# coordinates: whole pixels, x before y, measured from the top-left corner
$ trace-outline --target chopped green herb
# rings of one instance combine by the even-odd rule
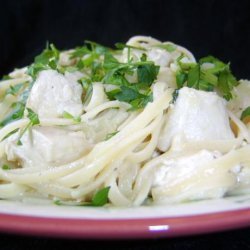
[[[5,164],[2,166],[3,171],[4,170],[10,170],[11,169],[10,166],[9,166]]]
[[[103,83],[111,84],[116,85],[123,85],[128,86],[129,84],[128,80],[127,80],[124,72],[121,71],[123,70],[110,70],[112,71],[108,71],[103,79]]]
[[[100,44],[89,40],[85,40],[85,44],[90,48],[90,50],[100,55],[102,55],[106,53],[107,51],[111,51],[111,49]]]
[[[12,79],[9,75],[4,75],[0,81],[2,81]]]
[[[36,78],[39,72],[43,70],[52,69],[57,70],[58,63],[59,57],[60,52],[59,51],[52,43],[49,47],[48,45],[47,47],[40,55],[36,56],[33,64],[28,68],[27,73],[34,79]]]
[[[16,102],[18,103],[14,103],[12,106],[12,109],[13,107],[15,111],[12,115],[13,120],[20,119],[23,117],[25,107],[24,103],[20,102]]]
[[[145,95],[142,97],[135,99],[132,101],[130,103],[132,107],[130,110],[136,110],[144,108],[148,103],[153,101],[153,97],[152,93],[147,94],[149,95]]]
[[[6,95],[9,94],[14,95],[15,96],[20,90],[23,86],[23,83],[19,83],[21,84],[18,84],[14,86],[10,86],[10,87],[8,90],[7,88]]]
[[[91,41],[85,41],[84,45],[75,49],[71,54],[71,58],[77,59],[76,60],[75,64],[70,66],[64,67],[58,64],[60,52],[53,44],[49,46],[39,55],[35,59],[33,64],[28,69],[27,73],[35,79],[40,71],[48,69],[58,70],[61,73],[78,71],[89,70],[86,72],[84,71],[85,77],[78,81],[82,84],[84,91],[84,101],[87,101],[92,92],[92,82],[101,82],[111,84],[118,85],[120,90],[125,90],[124,94],[116,92],[116,94],[112,93],[107,95],[111,98],[128,102],[133,102],[135,109],[136,107],[136,103],[141,103],[138,107],[145,104],[153,98],[144,93],[150,93],[149,88],[156,78],[159,71],[159,66],[157,66],[152,62],[147,60],[146,54],[141,55],[141,61],[137,62],[133,62],[133,60],[130,56],[130,49],[139,49],[145,51],[147,50],[143,48],[139,48],[120,43],[116,44],[118,49],[128,48],[128,59],[127,63],[122,63],[117,60],[114,55],[116,51]],[[129,82],[127,78],[130,75],[137,76],[137,82]],[[11,88],[9,92],[14,94],[19,90]],[[128,97],[128,93],[132,94],[131,98]],[[143,97],[145,97],[147,101],[142,101]]]
[[[147,61],[147,55],[144,53],[143,53],[140,59],[142,62],[143,62]]]
[[[130,103],[132,107],[131,110],[141,109],[142,108],[146,106],[148,102],[152,102],[152,97],[151,92],[147,94],[143,94],[139,92],[136,88],[124,86],[124,85],[119,88],[120,89],[115,89],[106,93],[107,95],[110,100],[117,100]]]
[[[17,103],[13,103],[11,107],[13,109],[0,123],[0,127],[2,127],[11,122],[22,118],[24,113],[25,107],[25,105],[21,102],[15,102]]]
[[[149,63],[144,65],[139,65],[137,69],[138,82],[141,83],[148,85],[151,85],[156,78],[158,74],[159,70],[159,66],[155,66],[153,63]]]
[[[236,79],[232,74],[230,69],[229,64],[225,66],[223,70],[219,73],[217,86],[219,90],[222,94],[223,96],[226,100],[230,100],[232,98],[232,94],[231,92],[233,88],[233,87],[238,85],[238,81]]]
[[[91,73],[88,80],[91,82],[102,81],[102,80],[104,76],[104,70],[103,68],[101,56],[105,54],[107,52],[112,50],[108,48],[94,42],[90,41],[85,41],[85,45],[81,47],[76,48],[71,54],[71,58],[75,58],[77,61],[75,65],[76,70],[81,71],[85,69],[87,69],[91,71]]]
[[[129,102],[135,99],[138,99],[139,97],[143,97],[145,96],[141,94],[137,91],[129,87],[125,86],[121,86],[120,91],[121,92],[119,92],[114,95],[115,99],[116,99],[123,102]]]
[[[19,129],[18,128],[14,130],[7,134],[2,140],[3,141],[4,140],[13,134],[16,133]]]
[[[178,72],[176,75],[176,81],[178,89],[184,86],[184,85],[187,80],[187,75],[188,77],[187,73],[182,72]]]
[[[111,53],[106,53],[104,58],[104,62],[103,66],[105,70],[109,70],[116,69],[122,65]]]
[[[240,119],[243,120],[247,118],[250,118],[250,106],[246,108],[242,113]]]
[[[188,75],[187,82],[187,86],[191,88],[192,87],[198,89],[200,89],[199,86],[200,88],[199,84],[200,80],[200,66],[198,63],[197,65],[189,70]]]
[[[104,68],[106,74],[102,82],[119,86],[118,90],[116,89],[107,93],[107,95],[111,100],[116,99],[120,101],[128,102],[133,106],[133,110],[136,109],[143,108],[152,98],[148,96],[151,92],[150,87],[151,85],[157,77],[159,70],[159,66],[157,66],[152,62],[147,60],[146,56],[141,56],[141,61],[137,62],[128,61],[127,63],[122,63],[117,60],[111,53],[106,53],[104,59]],[[126,75],[132,75],[137,74],[137,83],[130,83],[127,79]]]
[[[74,116],[73,116],[69,113],[65,111],[63,113],[63,117],[67,119],[74,119]]]
[[[108,140],[118,133],[120,131],[116,131],[112,133],[108,133],[106,136],[105,140]]]
[[[85,102],[90,99],[91,96],[93,92],[93,87],[94,86],[90,85],[86,92],[84,99]]]
[[[77,47],[71,54],[71,59],[74,58],[78,59],[78,61],[76,65],[77,69],[81,71],[83,68],[87,67],[91,67],[96,61],[96,60],[100,58],[100,56],[104,54],[105,52],[110,50],[110,49],[94,42],[90,41],[85,41],[85,45],[84,45],[81,47]]]
[[[90,202],[84,202],[76,204],[74,204],[73,205],[80,206],[91,206],[98,207],[103,206],[108,203],[108,196],[110,188],[109,186],[108,186],[96,192],[96,194],[95,194]],[[53,202],[54,204],[59,206],[64,205],[72,206],[73,203],[68,202],[64,202],[58,199]]]
[[[199,60],[199,62],[202,66],[203,65],[206,63],[210,63],[211,64],[210,66],[212,67],[207,68],[206,71],[212,73],[218,73],[224,69],[225,65],[225,63],[224,63],[218,59],[212,56],[206,56],[208,57],[204,57]]]
[[[80,47],[75,48],[75,49],[71,54],[71,58],[70,56],[71,60],[73,58],[79,57],[83,57],[85,55],[90,53],[90,50],[85,46]]]
[[[178,89],[186,85],[189,87],[194,88],[199,90],[210,91],[217,89],[226,100],[233,98],[231,92],[234,86],[238,86],[238,82],[232,74],[230,69],[229,64],[226,64],[212,56],[205,57],[200,59],[198,63],[188,62],[183,62],[182,59],[184,56],[182,55],[177,59],[180,69],[176,74],[176,80]]]
[[[137,62],[121,63],[110,53],[106,53],[105,55],[104,62],[104,70],[105,68],[107,74],[106,75],[104,79],[105,84],[106,83],[115,83],[114,79],[117,79],[116,84],[128,84],[128,82],[125,77],[125,74],[129,74],[131,75],[135,71],[137,72],[138,82],[141,83],[149,85],[153,83],[157,76],[159,71],[159,66],[156,66],[153,62],[149,61],[145,61],[145,56],[143,57],[141,62]],[[112,82],[109,81],[112,79]],[[121,80],[122,77],[122,82]]]
[[[35,125],[40,124],[40,122],[38,116],[32,109],[28,108],[27,107],[28,113],[28,115],[27,115],[30,121],[32,126]]]
[[[28,85],[24,87],[24,89],[22,93],[20,93],[19,98],[20,98],[20,102],[24,104],[25,105],[30,93],[32,87],[34,82],[30,82],[32,83],[28,83]]]
[[[77,116],[79,117],[75,117],[66,111],[64,111],[63,114],[63,118],[70,119],[71,119],[76,122],[78,123],[81,122],[81,117]]]
[[[60,54],[57,48],[52,44],[50,44],[41,54],[35,57],[35,63],[47,64],[48,65],[52,62],[50,61],[54,61],[54,60],[59,58],[59,54]]]
[[[63,204],[62,203],[61,200],[54,200],[54,204],[59,206]]]
[[[102,65],[102,63],[98,62],[93,62],[91,70],[91,81],[94,82],[98,82],[102,81],[103,78],[105,74],[105,71]]]
[[[28,117],[30,121],[27,125],[21,132],[19,136],[17,141],[17,145],[22,145],[21,139],[25,132],[30,128],[35,125],[41,124],[40,123],[40,121],[38,116],[32,109],[28,108],[27,109],[28,113],[27,117]]]
[[[104,206],[108,201],[108,196],[110,188],[111,187],[106,187],[102,189],[97,192],[93,197],[91,203],[91,205],[96,206]]]
[[[179,90],[177,89],[176,88],[172,94],[173,100],[172,98],[172,103],[175,103],[177,99],[179,94]]]

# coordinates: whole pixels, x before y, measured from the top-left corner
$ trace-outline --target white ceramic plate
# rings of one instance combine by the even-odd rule
[[[37,203],[35,204],[29,202],[25,203],[10,201],[0,201],[0,231],[24,234],[76,238],[100,238],[104,239],[123,238],[138,238],[169,237],[213,232],[250,226],[250,195],[246,195],[224,199],[202,201],[182,204],[162,206],[127,208],[118,208],[104,207],[100,208],[75,206],[59,206],[52,204]]]

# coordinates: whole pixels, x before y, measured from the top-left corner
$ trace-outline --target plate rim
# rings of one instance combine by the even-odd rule
[[[138,239],[168,237],[174,237],[196,235],[207,233],[212,233],[229,230],[247,227],[250,227],[250,208],[245,208],[236,210],[185,216],[177,216],[154,218],[108,219],[64,218],[20,215],[16,214],[0,213],[0,232],[5,233],[11,233],[23,235],[37,236],[78,239]]]

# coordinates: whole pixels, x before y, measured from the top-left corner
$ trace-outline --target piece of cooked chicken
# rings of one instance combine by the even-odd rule
[[[61,117],[65,111],[69,113],[73,116],[77,116],[81,115],[83,110],[83,106],[81,98],[82,94],[82,88],[78,82],[72,77],[68,77],[61,74],[54,70],[45,70],[40,72],[32,88],[28,98],[26,106],[31,109],[38,114],[39,118],[54,118]]]
[[[158,143],[158,148],[162,151],[166,151],[171,144],[173,139],[177,137],[183,138],[183,141],[190,142],[206,140],[222,140],[233,139],[234,135],[230,127],[228,112],[227,112],[225,100],[220,97],[214,92],[206,92],[185,87],[181,89],[180,88],[178,97],[175,103],[170,109]]]
[[[161,164],[155,168],[154,181],[153,180],[152,197],[156,203],[175,203],[196,200],[218,198],[224,197],[225,193],[236,187],[238,179],[237,176],[241,170],[239,166],[234,166],[230,167],[221,165],[218,168],[218,164],[213,165],[214,162],[221,157],[220,152],[216,151],[212,152],[207,150],[202,150],[196,153],[184,155],[176,157],[172,157],[163,159]]]
[[[91,143],[87,141],[83,132],[81,131],[76,132],[65,130],[67,129],[52,127],[33,127],[22,136],[22,145],[17,145],[16,141],[18,136],[15,134],[8,138],[5,146],[5,150],[8,160],[12,161],[16,161],[20,163],[24,167],[39,167],[43,168],[63,165],[76,160],[83,155],[89,152],[92,147]]]

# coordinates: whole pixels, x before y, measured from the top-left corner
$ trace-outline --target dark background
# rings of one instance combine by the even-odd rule
[[[232,250],[245,250],[250,249],[250,228],[248,229],[237,230],[215,234],[201,235],[189,237],[159,239],[143,240],[120,240],[111,241],[95,240],[76,240],[35,237],[30,237],[0,234],[1,240],[0,246],[1,250],[16,250],[20,249],[25,250],[62,250],[66,249],[75,250],[93,250],[97,249],[118,250]]]
[[[85,39],[93,40],[111,47],[115,42],[124,42],[134,35],[150,35],[163,41],[169,40],[180,44],[192,51],[197,58],[211,54],[227,62],[230,61],[234,72],[237,78],[250,78],[250,0],[226,1],[209,0],[205,1],[191,0],[187,1],[175,0],[168,1],[154,0],[106,0],[100,1],[74,0],[48,1],[28,0],[22,1],[0,0],[0,75],[8,73],[15,67],[21,67],[31,63],[34,56],[40,52],[45,46],[46,41],[53,42],[60,49],[68,49],[82,44]],[[88,241],[53,239],[0,234],[0,249],[7,249],[122,249],[217,249],[250,249],[250,229],[243,229],[228,232],[182,238],[141,241],[123,241],[119,243],[115,241]]]

